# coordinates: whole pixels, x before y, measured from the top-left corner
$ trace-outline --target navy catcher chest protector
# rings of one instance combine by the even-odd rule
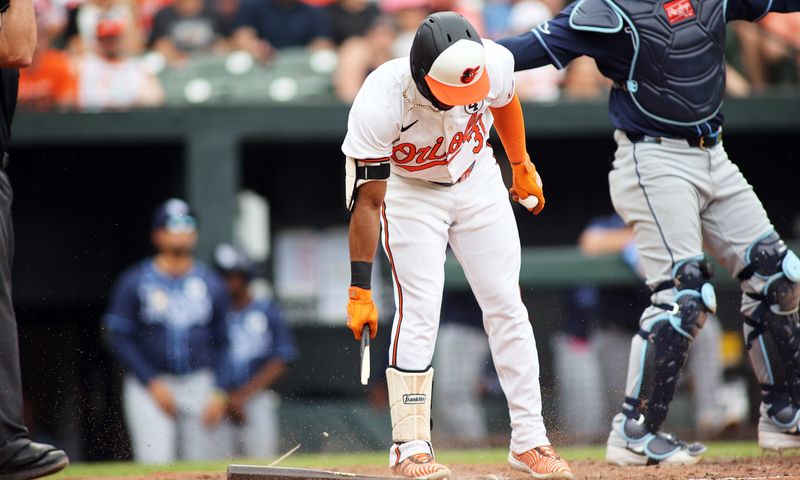
[[[725,62],[724,57],[725,25],[723,0],[579,0],[569,18],[570,26],[576,30],[613,34],[623,30],[631,36],[634,51],[627,79],[617,85],[628,92],[635,105],[649,118],[672,125],[696,126],[714,117],[721,108],[725,91]]]

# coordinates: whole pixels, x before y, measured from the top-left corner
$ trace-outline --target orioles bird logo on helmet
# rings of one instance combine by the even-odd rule
[[[480,66],[470,68],[466,68],[462,73],[460,80],[462,84],[468,84],[472,82],[480,69]]]

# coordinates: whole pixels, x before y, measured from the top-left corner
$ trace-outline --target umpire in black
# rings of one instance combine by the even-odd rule
[[[11,284],[11,270],[14,246],[13,227],[11,217],[12,190],[5,170],[8,164],[7,150],[10,138],[10,129],[16,106],[19,77],[19,69],[30,64],[36,44],[37,34],[33,0],[9,0],[0,0],[0,78],[0,342],[0,480],[27,480],[51,474],[65,468],[69,462],[66,453],[49,445],[31,442],[28,431],[22,422],[22,393],[16,319],[12,303]]]

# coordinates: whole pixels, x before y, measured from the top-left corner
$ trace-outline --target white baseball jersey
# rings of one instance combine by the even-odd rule
[[[491,86],[488,97],[480,103],[466,106],[456,106],[447,111],[437,111],[417,90],[411,75],[408,57],[387,61],[367,77],[353,104],[348,121],[348,132],[341,150],[347,156],[361,160],[391,161],[393,175],[447,183],[456,182],[474,162],[493,161],[493,152],[487,142],[494,119],[488,107],[502,107],[509,103],[514,94],[513,57],[507,49],[489,40],[483,40],[486,57],[486,72],[489,76]]]
[[[511,448],[516,454],[549,443],[542,418],[538,360],[532,327],[519,290],[520,240],[508,193],[487,140],[494,119],[488,107],[504,107],[514,96],[513,57],[504,47],[483,39],[490,84],[489,95],[479,103],[439,112],[419,93],[412,78],[408,57],[387,62],[368,77],[352,106],[342,151],[351,158],[369,162],[391,162],[391,172],[381,213],[382,243],[392,270],[396,308],[392,330],[389,365],[408,372],[423,372],[432,361],[437,334],[444,281],[444,266],[448,244],[462,266],[482,311],[494,362],[508,403],[512,427]],[[393,446],[391,458],[392,465],[430,445],[426,442],[413,441]]]
[[[140,59],[131,58],[118,62],[108,61],[95,54],[89,54],[79,64],[79,103],[82,108],[90,110],[98,110],[106,108],[128,108],[136,104],[141,96],[141,92],[146,88],[148,73]]]

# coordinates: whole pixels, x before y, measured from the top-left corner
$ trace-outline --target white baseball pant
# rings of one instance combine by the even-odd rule
[[[469,178],[451,187],[442,187],[426,181],[410,179],[394,175],[390,178],[382,214],[383,246],[391,265],[395,289],[396,311],[392,329],[389,364],[402,370],[421,371],[430,366],[436,340],[444,281],[444,265],[448,242],[462,267],[483,313],[483,321],[496,369],[508,402],[512,429],[511,450],[519,454],[536,446],[549,444],[541,412],[538,355],[528,312],[521,298],[519,283],[521,249],[518,232],[508,194],[496,163],[483,161],[477,164]]]

